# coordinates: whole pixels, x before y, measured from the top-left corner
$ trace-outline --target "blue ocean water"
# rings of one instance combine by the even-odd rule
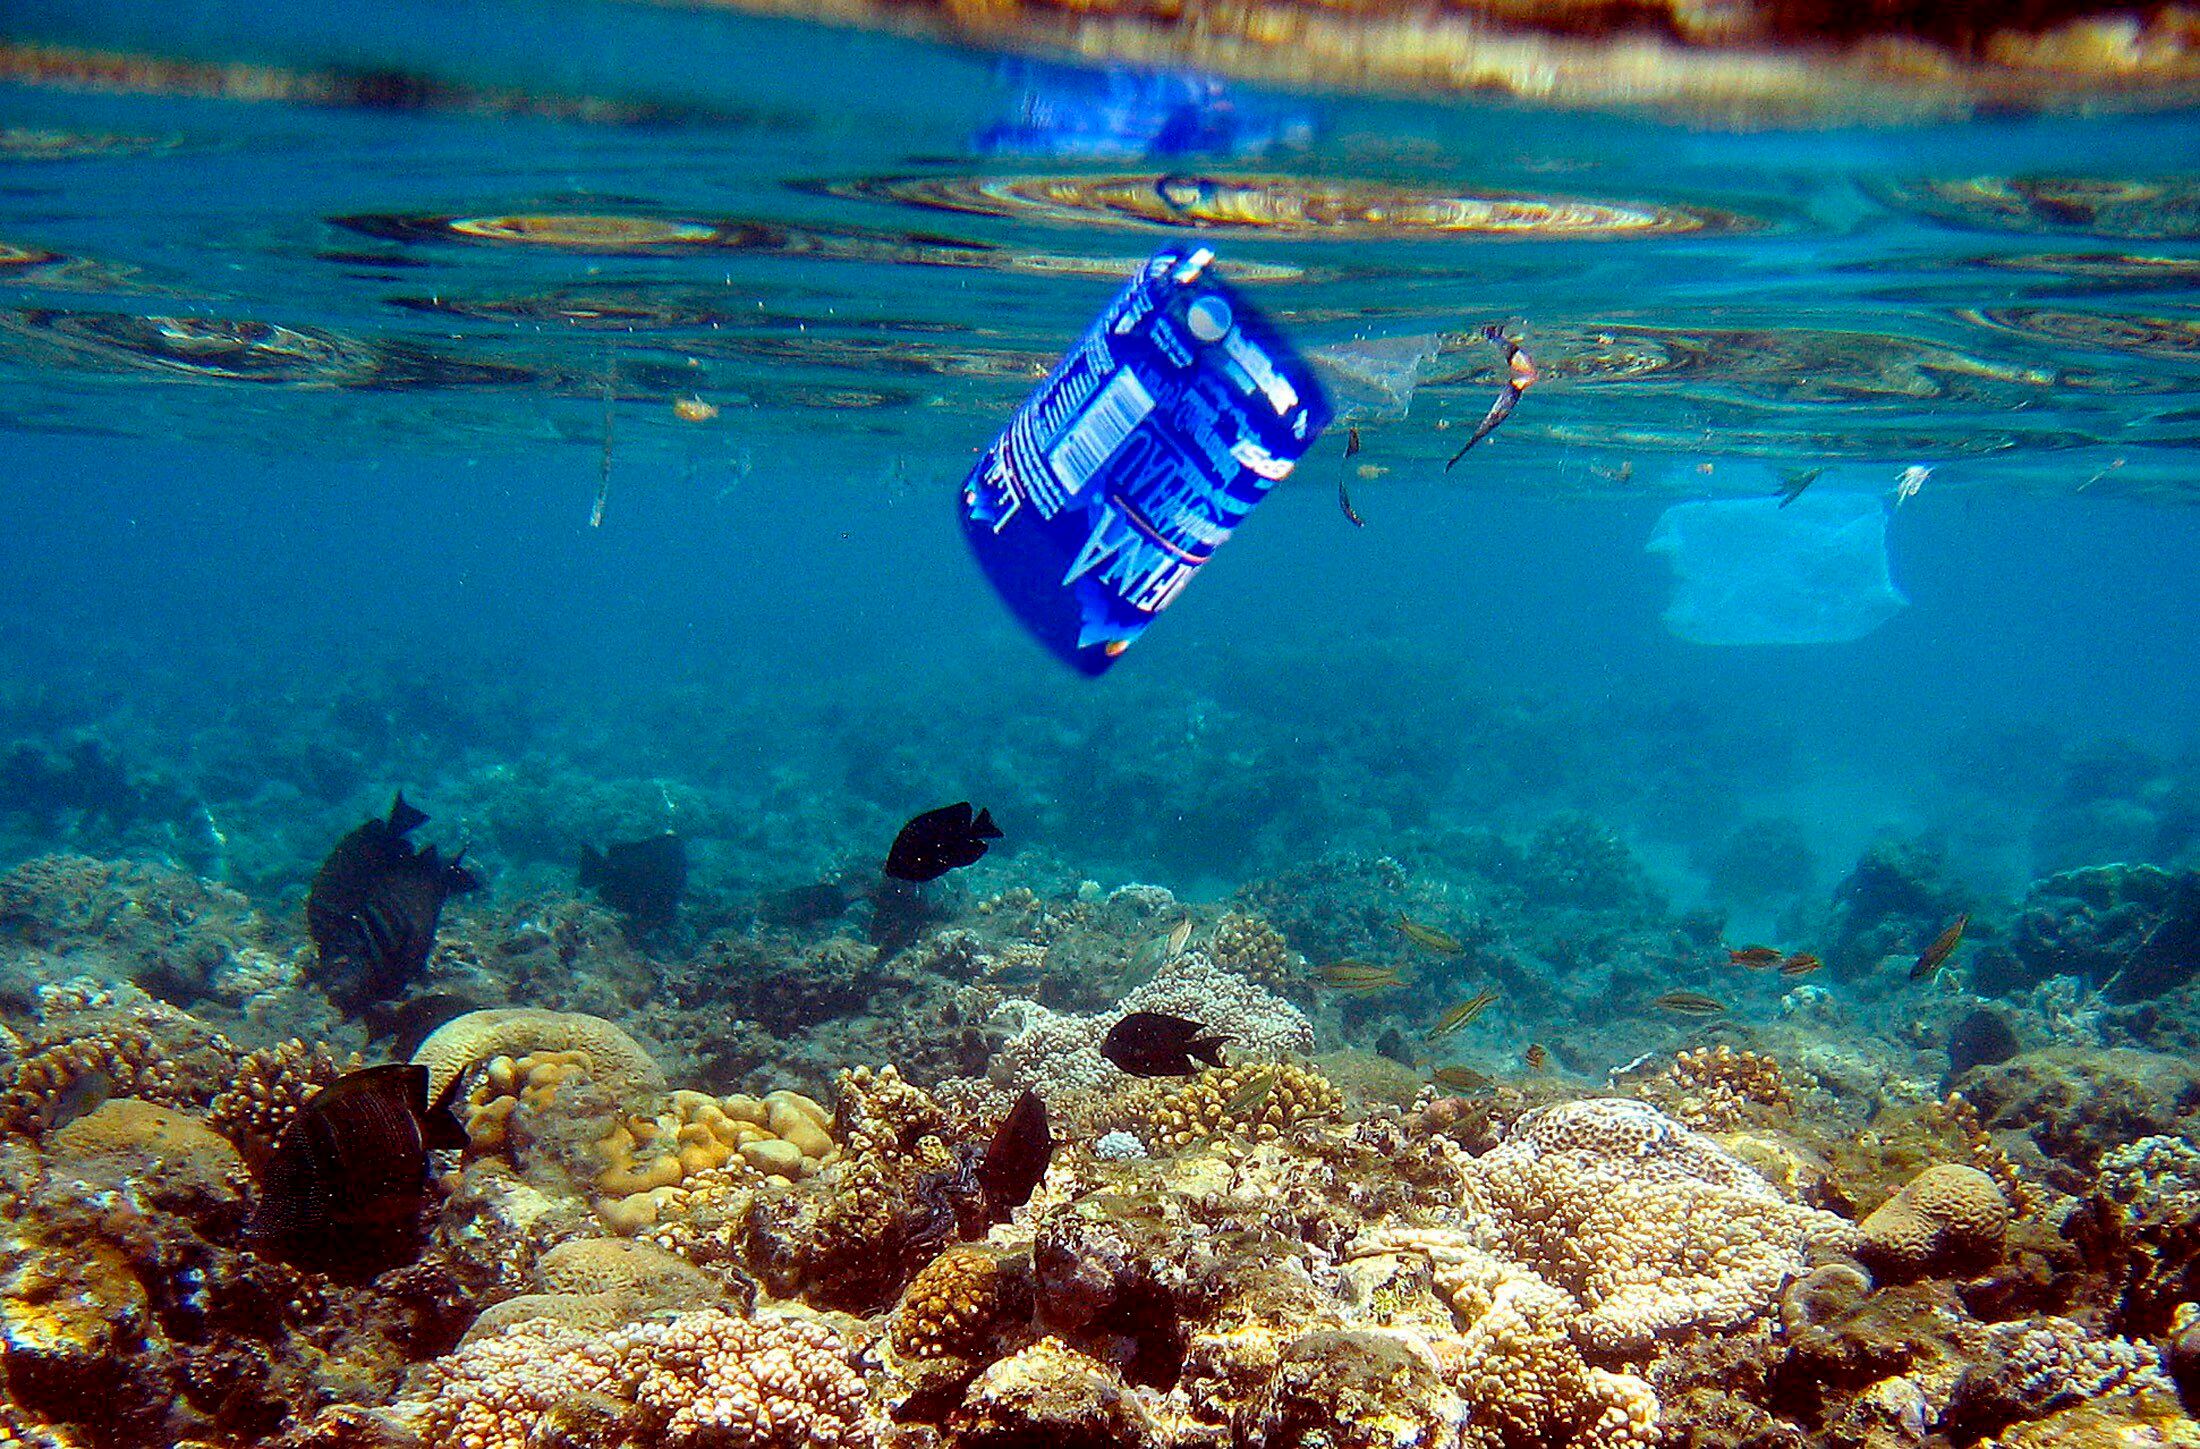
[[[19,9],[18,35],[44,44],[261,64],[284,76],[414,70],[468,92],[395,110],[152,93],[193,83],[17,85],[3,92],[11,134],[80,138],[11,154],[0,237],[18,249],[0,355],[10,465],[4,646],[18,708],[89,728],[108,707],[186,728],[281,686],[308,695],[372,669],[394,680],[464,679],[526,701],[535,724],[607,731],[666,700],[639,754],[699,775],[681,730],[719,710],[758,710],[742,768],[818,747],[799,696],[859,698],[921,719],[938,788],[959,791],[1007,720],[1036,710],[1075,734],[1123,718],[1106,751],[1151,750],[1132,720],[1159,698],[1290,734],[1276,766],[1319,772],[1332,745],[1403,709],[1432,735],[1404,782],[1459,818],[1521,804],[1472,794],[1474,731],[1444,740],[1443,702],[1494,689],[1598,712],[1623,758],[1629,719],[1694,717],[1669,743],[1733,788],[1687,805],[1640,800],[1608,770],[1553,790],[1655,842],[1705,833],[1661,808],[1794,815],[1834,860],[1881,828],[1978,835],[1976,868],[2009,885],[2025,871],[2026,801],[1992,824],[1953,818],[1944,762],[1968,740],[2037,727],[2063,748],[2126,739],[2161,760],[2191,757],[2195,696],[2190,170],[2194,123],[2181,115],[1729,132],[1651,119],[1333,97],[1258,98],[1297,135],[1256,155],[1038,158],[982,144],[1032,82],[990,58],[885,38],[686,12],[580,5],[556,12],[296,9],[277,22],[126,6]],[[1306,346],[1426,334],[1446,340],[1406,417],[1369,422],[1359,530],[1336,507],[1337,438],[1276,493],[1110,680],[1067,678],[1020,637],[965,558],[951,503],[967,463],[1138,257],[1187,231],[1251,274],[1251,294]],[[1911,606],[1863,640],[1707,648],[1663,628],[1669,572],[1642,547],[1674,501],[1769,495],[1785,469],[1825,468],[1815,487],[1893,497],[1908,467],[1931,473],[1890,518],[1891,575]],[[1493,392],[1495,358],[1472,329],[1510,323],[1546,374],[1497,437],[1447,474],[1440,461]],[[670,225],[658,239],[527,238],[453,220],[535,215]],[[529,92],[649,107],[633,125],[503,114],[479,96]],[[1446,197],[1500,195],[1547,208],[1513,233],[1430,226]],[[1137,204],[1192,173],[1237,188],[1239,212]],[[1374,846],[1341,817],[1298,849]],[[590,528],[610,390],[609,486],[603,526]],[[1109,867],[1133,875],[1186,869],[1118,853]],[[1584,237],[1573,222],[1598,205],[1624,218]],[[2094,202],[2024,201],[2083,181]],[[1184,769],[1228,770],[1226,740]],[[720,409],[703,423],[675,415],[681,397]]]

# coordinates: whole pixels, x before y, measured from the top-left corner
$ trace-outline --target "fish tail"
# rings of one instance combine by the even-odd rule
[[[1205,1062],[1211,1066],[1219,1068],[1223,1065],[1220,1054],[1221,1047],[1232,1038],[1217,1035],[1197,1038],[1185,1047],[1187,1055]]]

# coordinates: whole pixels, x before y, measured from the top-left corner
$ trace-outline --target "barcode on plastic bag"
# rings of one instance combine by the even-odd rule
[[[1068,494],[1077,494],[1154,408],[1154,399],[1133,371],[1126,367],[1117,371],[1048,454],[1050,468]]]

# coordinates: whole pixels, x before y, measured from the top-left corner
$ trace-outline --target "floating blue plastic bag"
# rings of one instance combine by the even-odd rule
[[[967,476],[961,496],[966,535],[997,592],[1037,639],[1080,671],[1100,675],[1178,594],[1240,521],[1293,467],[1328,424],[1331,409],[1310,368],[1246,301],[1209,271],[1210,250],[1164,251],[1149,260],[1021,408]]]
[[[1909,603],[1890,578],[1886,545],[1886,511],[1880,498],[1872,494],[1815,491],[1801,494],[1783,509],[1775,497],[1679,504],[1663,513],[1646,549],[1667,555],[1675,573],[1675,593],[1663,619],[1673,634],[1699,644],[1748,645],[1842,642],[1862,638],[1892,617]]]

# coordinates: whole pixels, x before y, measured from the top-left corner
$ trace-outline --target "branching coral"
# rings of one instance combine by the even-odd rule
[[[839,1341],[827,1330],[809,1322],[752,1320],[709,1309],[617,1329],[600,1337],[542,1319],[521,1322],[424,1367],[402,1407],[430,1449],[527,1449],[540,1422],[577,1398],[590,1400],[614,1441],[730,1449],[828,1449],[872,1443],[876,1430],[861,1377],[848,1365]]]
[[[1289,1063],[1249,1063],[1227,1068],[1209,1068],[1171,1094],[1155,1109],[1150,1130],[1158,1145],[1179,1150],[1205,1138],[1226,1134],[1261,1141],[1272,1140],[1297,1122],[1335,1114],[1342,1105],[1342,1094],[1318,1072]]]
[[[1722,1132],[1771,1115],[1791,1116],[1795,1102],[1779,1061],[1765,1054],[1736,1050],[1723,1043],[1712,1047],[1681,1051],[1658,1082],[1657,1101],[1676,1116],[1698,1130]]]
[[[308,1098],[342,1074],[360,1067],[364,1061],[357,1052],[340,1059],[324,1042],[309,1043],[293,1038],[276,1046],[253,1051],[241,1058],[230,1081],[213,1099],[207,1114],[208,1124],[241,1148],[261,1149],[273,1143]]]
[[[1574,1331],[1584,1342],[1612,1352],[1634,1352],[1663,1335],[1734,1329],[1769,1311],[1782,1282],[1801,1267],[1812,1246],[1848,1246],[1854,1227],[1837,1217],[1787,1202],[1764,1179],[1710,1141],[1644,1103],[1622,1099],[1592,1099],[1541,1109],[1522,1118],[1502,1144],[1468,1166],[1469,1181],[1490,1207],[1493,1227],[1505,1252],[1580,1298],[1586,1308]]]
[[[0,1093],[0,1130],[40,1133],[65,1111],[72,1094],[84,1092],[88,1079],[103,1078],[110,1095],[133,1097],[169,1106],[192,1106],[203,1100],[190,1076],[162,1048],[151,1032],[138,1026],[112,1024],[93,1034],[46,1046],[19,1059],[6,1073],[6,1089]]]
[[[1284,937],[1264,920],[1233,911],[1222,918],[1207,946],[1207,952],[1218,967],[1241,975],[1267,990],[1279,989],[1292,977],[1295,957]]]

